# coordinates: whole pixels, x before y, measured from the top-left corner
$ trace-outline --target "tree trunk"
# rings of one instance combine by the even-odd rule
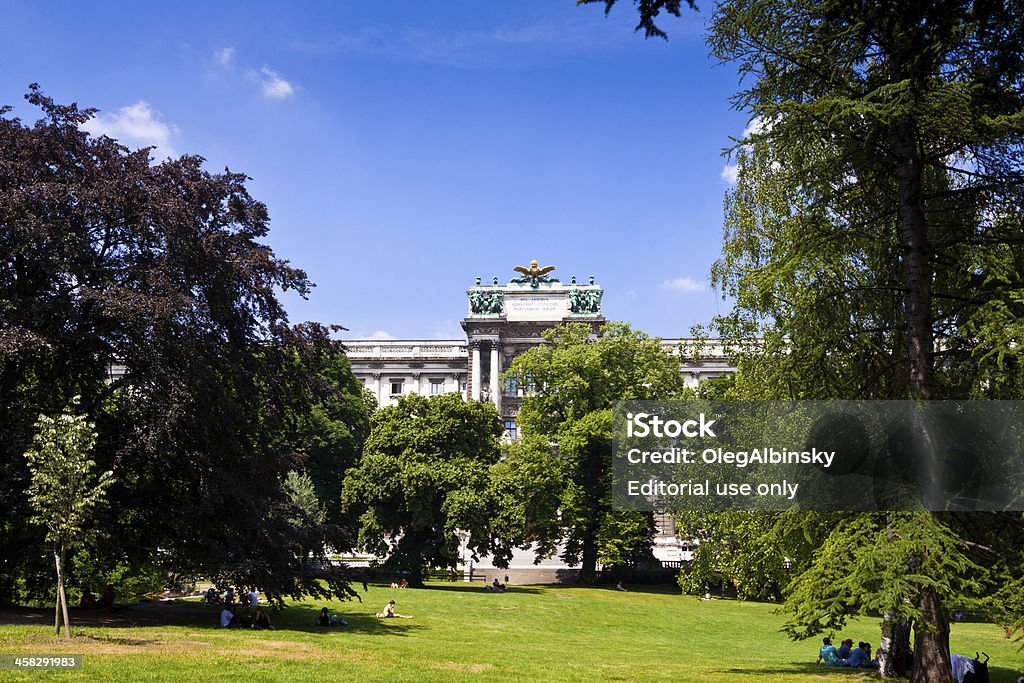
[[[949,639],[949,621],[940,597],[933,588],[925,587],[921,589],[918,606],[921,612],[921,619],[915,624],[914,633],[915,639],[913,672],[910,683],[954,683],[951,669]]]
[[[903,260],[904,290],[904,309],[906,317],[907,344],[911,389],[915,398],[926,400],[934,397],[934,376],[932,366],[934,350],[931,293],[932,268],[930,263],[927,224],[922,197],[923,163],[917,148],[918,143],[915,123],[910,120],[895,124],[893,150],[898,160],[897,177],[899,192],[899,219]]]
[[[895,620],[890,613],[886,617],[882,627],[880,645],[881,654],[878,660],[878,674],[882,677],[905,677],[911,663],[910,634],[911,626],[909,622]]]
[[[895,123],[892,150],[898,162],[896,175],[899,193],[899,219],[903,262],[904,288],[904,313],[906,317],[907,346],[911,395],[915,400],[928,400],[935,398],[933,363],[934,359],[934,340],[931,285],[933,275],[923,194],[923,162],[920,152],[916,124],[912,119]],[[912,683],[952,683],[949,641],[949,624],[939,596],[931,587],[924,587],[918,598],[921,615],[914,625],[915,647]],[[934,479],[936,470],[935,466],[925,468],[928,479],[922,483],[921,497],[930,503],[935,492]],[[934,457],[935,449],[931,447],[929,433],[925,427],[921,434],[925,442],[922,449],[928,457]]]
[[[60,631],[60,625],[61,603],[59,588],[56,592],[55,609],[55,622],[54,620],[55,635],[59,635]],[[60,576],[59,563],[57,563],[58,569],[58,586],[60,581]],[[55,555],[55,564],[56,562],[56,553]]]
[[[609,508],[606,498],[609,487],[608,476],[611,460],[612,445],[608,439],[590,438],[586,445],[586,460],[583,464],[582,483],[586,498],[586,527],[580,530],[582,544],[580,578],[579,583],[592,584],[596,582],[598,551],[598,534],[601,520]]]
[[[409,573],[408,582],[411,588],[423,588],[425,585],[424,581],[423,568],[424,564],[422,559],[416,563]]]
[[[579,579],[579,583],[584,584],[594,584],[596,580],[597,548],[596,529],[586,529],[582,544],[581,565]]]
[[[57,601],[58,607],[63,616],[66,639],[71,637],[66,593],[64,584],[63,557],[63,546],[60,550],[55,552],[55,559],[57,574]],[[60,631],[58,618],[57,626],[55,630],[58,636]]]

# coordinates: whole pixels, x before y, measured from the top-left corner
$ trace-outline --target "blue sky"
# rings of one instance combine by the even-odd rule
[[[632,32],[636,14],[627,0],[606,18],[599,6],[576,7],[573,0],[410,1],[295,3],[45,3],[0,1],[0,101],[27,119],[35,115],[21,100],[32,81],[57,100],[101,109],[93,128],[132,146],[156,144],[159,154],[202,154],[213,171],[227,167],[251,175],[250,192],[269,206],[273,226],[268,240],[278,254],[305,269],[318,286],[308,301],[285,297],[291,318],[346,325],[348,337],[457,338],[466,308],[464,289],[478,276],[508,281],[512,267],[536,259],[564,280],[592,275],[605,287],[604,314],[662,337],[679,336],[729,306],[708,288],[708,271],[720,252],[725,159],[720,154],[748,123],[727,101],[739,83],[734,68],[709,60],[702,36],[709,9],[661,22],[671,35],[668,43]]]

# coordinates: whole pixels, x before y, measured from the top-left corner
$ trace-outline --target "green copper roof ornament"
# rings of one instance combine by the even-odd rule
[[[474,290],[467,292],[471,311],[473,315],[498,315],[502,313],[504,300],[504,291],[484,290],[485,291]]]
[[[604,291],[599,289],[595,290],[574,289],[569,291],[568,296],[570,304],[570,311],[574,314],[596,314],[600,312],[600,304]]]
[[[548,283],[559,282],[558,279],[546,275],[557,268],[554,266],[547,266],[539,269],[537,260],[532,260],[529,268],[522,266],[517,266],[512,269],[516,272],[521,273],[524,277],[512,278],[509,282],[523,284],[529,284],[532,288],[536,288],[542,283]]]

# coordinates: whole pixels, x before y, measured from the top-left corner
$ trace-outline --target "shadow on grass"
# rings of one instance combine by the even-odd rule
[[[730,674],[756,675],[761,674],[767,677],[809,676],[815,674],[833,674],[850,676],[852,680],[872,679],[876,678],[874,669],[853,669],[841,667],[827,667],[810,662],[794,662],[787,665],[768,666],[754,670],[734,668],[725,671]],[[989,665],[990,683],[1017,683],[1020,674],[1017,670]],[[896,681],[907,681],[904,679],[890,679]]]
[[[514,594],[539,594],[545,591],[541,586],[508,586],[506,591],[489,591],[484,587],[488,585],[481,582],[460,582],[462,583],[438,584],[427,584],[424,588],[418,589],[406,589],[404,590],[412,590],[440,591],[479,594],[487,594],[500,595],[505,593]]]
[[[116,606],[113,610],[105,610],[72,608],[70,614],[72,629],[84,627],[116,630],[143,627],[186,626],[190,628],[221,631],[250,629],[225,629],[219,625],[220,605],[210,605],[194,602],[173,601],[163,602],[136,603]],[[347,602],[341,610],[337,604],[327,605],[332,614],[336,613],[347,621],[348,626],[327,628],[314,625],[322,605],[312,603],[308,605],[291,604],[281,611],[266,610],[276,631],[333,634],[352,632],[375,635],[403,636],[422,628],[412,619],[381,619],[376,617],[371,607]],[[0,625],[23,625],[53,628],[53,613],[52,609],[9,608],[0,610]],[[353,606],[365,613],[353,613],[349,611]],[[116,640],[134,640],[117,637]]]
[[[727,669],[726,672],[732,674],[742,674],[746,675],[757,674],[774,677],[819,674],[838,674],[852,676],[856,680],[860,680],[866,676],[874,678],[875,670],[871,669],[855,669],[839,667],[826,667],[821,664],[798,662],[793,662],[786,665],[765,666],[756,669],[748,668],[737,668]]]
[[[756,675],[761,674],[765,676],[778,677],[802,675],[807,676],[824,673],[850,676],[852,680],[875,680],[875,671],[871,669],[852,669],[840,667],[826,667],[812,663],[792,663],[788,665],[763,667],[756,670],[735,668],[726,670],[730,674]],[[1016,683],[1020,674],[1015,670],[1002,667],[989,666],[989,670],[991,683]],[[904,679],[890,679],[896,681],[907,681]]]
[[[680,588],[677,586],[665,584],[641,584],[637,585],[625,584],[626,591],[619,591],[615,585],[605,585],[590,586],[593,588],[605,590],[613,592],[626,592],[642,594],[673,595],[678,596],[683,594]],[[572,586],[583,588],[588,586]],[[719,599],[716,595],[715,600]]]
[[[1011,669],[1004,667],[997,667],[989,665],[990,683],[1016,683],[1024,672],[1023,670]]]

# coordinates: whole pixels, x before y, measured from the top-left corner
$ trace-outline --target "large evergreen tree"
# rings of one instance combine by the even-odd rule
[[[732,396],[746,398],[1019,398],[1021,393],[1024,233],[1019,207],[1024,203],[1024,5],[1017,1],[797,2],[789,0],[735,0],[719,3],[708,26],[712,55],[737,65],[745,81],[733,103],[751,116],[753,133],[734,150],[739,168],[738,187],[728,196],[724,254],[714,271],[715,280],[737,303],[733,314],[716,323],[725,336],[762,340],[756,352],[742,354]],[[891,515],[861,517],[855,524],[864,531],[858,556],[839,540],[825,540],[790,595],[795,630],[815,631],[838,615],[865,608],[887,610],[886,642],[897,642],[899,617],[916,620],[915,681],[949,681],[947,601],[986,595],[989,610],[995,612],[993,581],[981,586],[963,580],[973,561],[994,570],[990,574],[1019,586],[1019,544],[992,544],[991,534],[1019,539],[1020,515]],[[641,26],[672,6],[656,2],[640,3]],[[843,599],[825,587],[839,570],[851,577]]]

